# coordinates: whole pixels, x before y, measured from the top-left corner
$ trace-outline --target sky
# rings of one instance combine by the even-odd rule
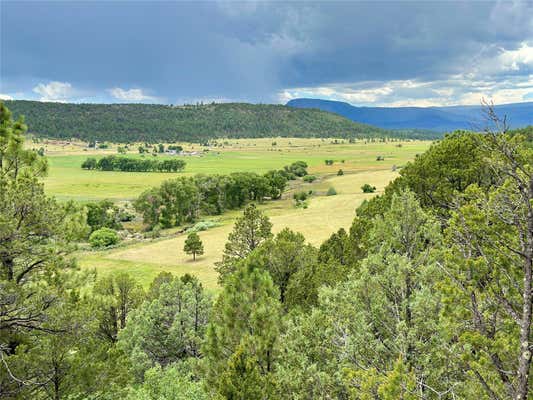
[[[358,106],[437,106],[480,103],[483,98],[498,104],[533,101],[533,2],[503,1],[388,1],[359,2],[353,1],[238,2],[220,1],[201,2],[165,1],[0,1],[0,99],[26,99],[46,101],[108,103],[134,102],[176,104],[217,101],[222,102],[284,103],[292,98],[307,97],[344,101]]]

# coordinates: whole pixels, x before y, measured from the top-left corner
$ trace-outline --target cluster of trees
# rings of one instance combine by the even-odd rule
[[[218,215],[228,210],[241,208],[250,201],[262,202],[266,199],[279,199],[286,187],[288,181],[307,174],[307,164],[302,161],[297,161],[281,170],[273,170],[262,175],[250,172],[240,172],[227,175],[197,175],[193,177],[182,177],[163,182],[159,187],[150,189],[141,194],[134,204],[135,209],[143,216],[144,223],[152,228],[159,225],[165,228],[181,225],[186,222],[194,222],[201,213],[209,215]]]
[[[86,235],[84,208],[69,204],[60,204],[45,195],[40,180],[44,170],[42,158],[22,148],[24,124],[12,121],[9,112],[0,104],[0,344],[0,397],[18,399],[252,399],[445,399],[531,399],[533,334],[531,329],[533,298],[533,147],[525,135],[490,131],[483,135],[461,132],[448,136],[401,170],[401,176],[389,185],[383,194],[361,204],[349,231],[341,229],[317,248],[307,244],[303,235],[285,228],[274,236],[269,218],[250,203],[236,222],[218,264],[220,291],[214,299],[194,277],[160,273],[146,291],[125,272],[97,279],[91,273],[78,271],[70,255],[81,231]]]
[[[83,104],[51,103],[15,100],[5,102],[16,115],[25,115],[30,127],[30,132],[41,136],[67,139],[76,138],[88,141],[110,141],[119,143],[138,142],[156,143],[182,141],[203,143],[211,139],[219,138],[294,137],[325,137],[354,138],[389,137],[421,137],[416,133],[412,135],[408,132],[396,133],[372,126],[354,122],[336,114],[314,109],[298,109],[281,105],[233,103],[172,107],[174,106],[147,104]]]
[[[97,160],[96,158],[87,158],[81,165],[82,169],[109,171],[138,172],[178,172],[183,170],[186,166],[186,162],[180,159],[175,159],[157,160],[140,158],[120,157],[113,155],[105,156]]]

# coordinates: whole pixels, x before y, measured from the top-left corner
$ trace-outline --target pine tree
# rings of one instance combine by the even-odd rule
[[[194,232],[193,232],[191,233],[190,233],[185,241],[184,247],[184,251],[188,254],[192,254],[193,256],[193,260],[197,259],[196,258],[196,255],[202,255],[204,252],[203,244],[201,240],[200,239],[198,234]]]
[[[221,262],[216,263],[216,269],[219,274],[219,282],[222,283],[228,275],[235,271],[237,263],[245,258],[264,241],[272,236],[271,230],[272,225],[268,217],[258,210],[254,204],[250,204],[245,209],[242,216],[236,222],[233,231],[229,234]]]
[[[280,312],[279,293],[267,271],[251,264],[243,265],[227,278],[226,285],[214,307],[211,321],[208,327],[204,350],[207,386],[212,392],[224,398],[241,399],[263,399],[272,398],[274,387],[273,377],[276,354],[277,339],[279,334]]]

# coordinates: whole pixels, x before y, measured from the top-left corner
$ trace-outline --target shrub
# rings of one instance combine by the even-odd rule
[[[344,175],[344,173],[342,169],[339,169],[337,173],[338,176],[340,176]]]
[[[295,207],[300,208],[307,208],[308,205],[307,200],[309,197],[311,193],[303,191],[293,193],[293,197],[295,201]]]
[[[101,248],[110,246],[118,243],[119,239],[118,235],[116,231],[112,229],[104,227],[97,230],[92,233],[89,238],[89,242],[92,247],[97,248]]]
[[[333,165],[334,161],[329,159],[327,159],[326,161],[325,159],[325,164],[328,165]]]
[[[297,192],[293,194],[293,198],[298,202],[299,201],[305,201],[308,197],[309,196],[307,192],[301,191],[302,192]]]
[[[96,169],[97,167],[97,160],[94,158],[87,158],[82,164],[82,168],[85,169],[90,169],[88,170]]]
[[[374,193],[376,191],[376,187],[374,186],[369,185],[371,184],[365,183],[361,188],[364,194],[365,193]]]
[[[213,221],[208,220],[206,221],[201,221],[197,223],[186,231],[189,233],[193,233],[207,230],[214,227],[219,226],[219,224]]]
[[[151,231],[145,233],[144,236],[145,238],[149,238],[154,239],[161,237],[161,231],[162,227],[161,224],[156,224],[152,229]]]
[[[337,193],[334,187],[330,187],[327,192],[326,195],[328,196],[332,196],[337,194]]]
[[[379,155],[376,157],[376,161],[384,161],[384,156],[380,155]]]
[[[307,168],[308,166],[306,162],[302,161],[297,161],[289,165],[284,167],[285,171],[286,171],[295,175],[299,177],[303,177],[303,176],[307,175]]]
[[[317,177],[313,175],[307,175],[303,177],[303,181],[310,183],[311,183],[317,179]]]

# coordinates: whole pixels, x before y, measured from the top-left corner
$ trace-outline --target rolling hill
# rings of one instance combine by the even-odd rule
[[[176,106],[145,104],[82,104],[60,103],[14,100],[5,102],[6,106],[13,112],[15,116],[24,115],[30,133],[51,138],[77,138],[85,140],[124,142],[144,141],[148,142],[205,141],[210,139],[227,137],[236,138],[273,137],[323,137],[356,138],[387,137],[391,136],[415,138],[424,137],[419,132],[410,131],[393,133],[384,129],[352,121],[335,113],[319,110],[300,109],[281,105],[234,103]]]
[[[439,132],[452,131],[458,129],[464,129],[475,130],[483,127],[484,120],[481,106],[420,107],[357,107],[345,102],[316,99],[301,98],[290,100],[286,106],[302,109],[318,109],[335,113],[355,121],[381,127],[385,129],[412,129],[431,130]],[[500,117],[506,116],[511,128],[520,128],[533,124],[533,102],[499,105],[494,108]]]

